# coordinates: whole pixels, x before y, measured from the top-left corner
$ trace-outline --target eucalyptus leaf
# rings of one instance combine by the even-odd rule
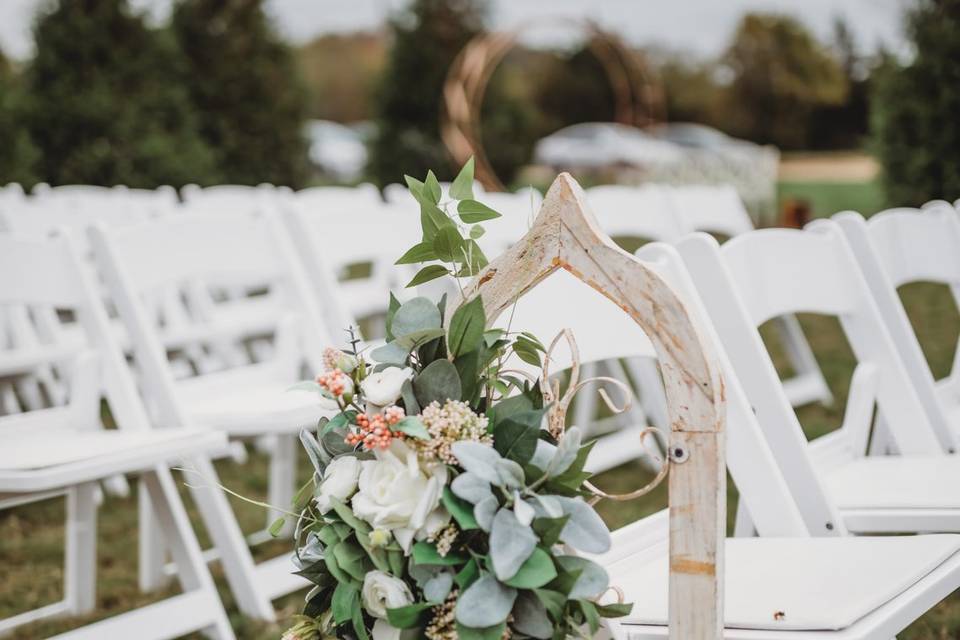
[[[557,446],[556,451],[546,468],[545,472],[548,477],[555,477],[562,474],[569,469],[575,460],[580,449],[582,438],[582,431],[577,427],[572,427],[564,433]]]
[[[469,237],[474,240],[481,238],[485,234],[485,230],[483,226],[477,224],[470,227],[469,233]]]
[[[483,340],[483,336],[486,320],[482,299],[479,295],[459,306],[451,318],[447,341],[449,351],[455,356],[474,351],[480,348]]]
[[[445,226],[439,229],[431,244],[433,250],[439,260],[446,262],[457,262],[461,256],[461,252],[464,247],[464,240],[455,226]]]
[[[476,442],[463,440],[455,442],[451,445],[451,451],[465,470],[491,484],[499,485],[501,481],[497,468],[497,462],[502,459],[499,453],[493,448],[487,445]]]
[[[472,199],[463,199],[458,204],[458,210],[461,219],[464,223],[471,224],[477,223],[501,217],[501,214],[480,202]]]
[[[375,349],[371,352],[370,356],[376,363],[400,366],[404,366],[409,355],[410,349],[401,347],[397,342],[391,341]]]
[[[514,604],[513,611],[513,627],[522,634],[541,640],[548,640],[553,636],[554,626],[549,617],[545,606],[533,592],[526,591],[519,594]]]
[[[444,329],[438,327],[419,330],[403,335],[398,335],[391,344],[395,344],[402,349],[408,352],[413,349],[445,335]]]
[[[321,389],[320,385],[314,381],[308,380],[304,380],[296,383],[288,387],[286,391],[305,391],[319,393]]]
[[[609,577],[607,571],[597,563],[583,557],[566,555],[556,557],[557,563],[566,571],[571,573],[580,572],[568,597],[572,599],[584,598],[588,599],[596,597],[606,590],[609,584]]]
[[[460,400],[462,392],[461,382],[455,366],[447,360],[441,359],[431,363],[426,367],[414,378],[413,387],[416,398],[421,407],[426,407],[432,402],[436,401],[443,405],[447,399]]]
[[[570,517],[561,534],[561,540],[578,550],[589,553],[604,553],[609,550],[611,543],[609,530],[596,511],[581,498],[573,498],[556,496],[564,513]]]
[[[520,567],[530,556],[536,547],[537,538],[530,526],[519,522],[511,509],[502,508],[496,513],[491,527],[489,540],[490,556],[495,574],[500,581],[505,581],[511,578],[516,574]]]
[[[407,415],[414,415],[419,414],[421,409],[413,391],[412,380],[408,379],[403,382],[401,389],[401,396],[403,400],[405,409]]]
[[[490,531],[496,513],[499,507],[498,499],[495,496],[492,495],[482,500],[474,506],[474,515],[479,527],[486,532]]]
[[[455,626],[457,640],[502,640],[506,629],[506,622],[501,622],[500,624],[485,628],[471,628],[458,623]]]
[[[498,581],[494,576],[488,574],[482,576],[477,580],[459,596],[455,612],[456,621],[464,626],[474,628],[484,628],[499,624],[505,621],[510,613],[517,595],[516,590],[505,586]]]
[[[438,258],[437,254],[433,247],[433,243],[429,242],[422,242],[412,247],[396,260],[395,265],[415,264],[422,262],[427,262]]]
[[[505,581],[506,585],[519,589],[532,589],[542,587],[554,579],[558,574],[549,553],[538,546],[512,578]]]
[[[335,429],[325,433],[321,439],[321,444],[324,450],[332,457],[334,457],[348,453],[354,452],[354,446],[345,442],[345,432],[340,429]]]
[[[450,488],[453,494],[459,498],[473,504],[477,504],[482,500],[493,495],[491,489],[490,482],[475,473],[467,472],[459,475],[452,481]]]
[[[442,194],[441,188],[438,180],[432,170],[428,172],[425,182],[424,180],[424,194],[428,195],[434,204],[438,203],[440,201]]]
[[[435,603],[441,603],[446,599],[452,589],[454,578],[453,574],[446,572],[441,572],[426,582],[423,588],[424,597],[430,602]]]
[[[426,297],[418,296],[403,303],[393,316],[391,330],[394,336],[398,337],[427,329],[435,329],[441,327],[441,321],[440,312],[436,304]]]

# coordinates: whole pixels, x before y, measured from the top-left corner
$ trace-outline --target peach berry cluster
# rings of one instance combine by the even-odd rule
[[[352,390],[353,384],[349,376],[338,368],[335,368],[331,370],[317,375],[316,380],[317,384],[328,391],[335,397],[339,397]]]
[[[394,405],[386,408],[382,414],[376,414],[370,417],[364,414],[358,415],[355,420],[359,431],[348,433],[345,439],[346,443],[355,446],[362,443],[364,450],[370,451],[376,448],[387,449],[394,438],[403,438],[405,434],[401,431],[394,431],[390,429],[406,416],[403,408]]]

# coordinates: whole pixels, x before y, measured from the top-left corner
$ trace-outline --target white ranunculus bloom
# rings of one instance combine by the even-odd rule
[[[396,402],[401,397],[401,387],[405,381],[412,378],[414,374],[413,370],[409,368],[390,367],[379,372],[373,373],[366,377],[361,383],[361,388],[366,402],[379,407],[386,407]]]
[[[363,606],[368,613],[376,618],[383,619],[387,618],[387,609],[402,607],[412,604],[414,600],[411,591],[405,582],[383,571],[375,570],[365,574],[361,592]]]
[[[327,467],[324,473],[324,477],[315,494],[316,504],[321,513],[327,513],[332,507],[330,500],[331,496],[345,502],[356,492],[361,469],[360,462],[355,456],[346,455],[334,459]]]
[[[421,465],[415,452],[406,443],[395,439],[387,450],[375,450],[376,459],[362,461],[357,493],[351,501],[354,515],[370,523],[374,528],[389,529],[407,553],[415,536],[420,532],[422,536],[437,526],[437,519],[446,513],[440,503],[448,473],[446,466],[440,463]]]

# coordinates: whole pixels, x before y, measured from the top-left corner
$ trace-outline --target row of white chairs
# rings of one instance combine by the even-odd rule
[[[329,309],[343,299],[329,265],[324,264],[330,238],[327,223],[321,216],[291,209],[276,215],[258,203],[248,214],[237,211],[195,211],[195,215],[147,221],[130,227],[109,229],[104,224],[92,232],[92,250],[110,296],[131,338],[144,398],[152,408],[152,425],[199,425],[222,428],[238,438],[264,434],[281,435],[273,450],[293,449],[293,434],[318,416],[315,406],[278,392],[299,375],[301,366],[314,367],[322,344],[342,341],[324,328],[349,315],[349,311]],[[279,307],[290,313],[277,315],[275,358],[179,381],[166,355],[178,344],[163,339],[165,326],[156,327],[144,304],[148,290],[169,285],[187,285],[180,301],[198,295],[189,293],[199,283],[221,290],[267,288]],[[197,495],[207,526],[222,529],[213,536],[223,558],[231,585],[245,613],[270,618],[269,598],[303,583],[284,576],[289,569],[284,562],[275,563],[271,579],[264,568],[254,568],[230,513],[218,492],[208,487]],[[42,275],[48,262],[59,264],[38,251],[33,261],[22,258],[35,250],[21,251],[6,272],[28,277],[32,268]],[[215,346],[217,313],[211,312],[194,323],[198,342],[182,339],[181,344]],[[292,485],[291,465],[275,463],[271,470],[271,485]],[[62,304],[59,300],[44,301],[41,296],[18,301],[34,308]],[[11,371],[35,372],[37,355]],[[361,245],[371,230],[362,224],[352,230]],[[219,299],[214,296],[206,305],[230,305],[248,298]],[[196,463],[209,480],[212,466]],[[72,453],[89,456],[95,444]],[[290,258],[298,253],[297,246],[307,269]],[[58,362],[74,362],[74,358],[60,352]],[[160,545],[147,543],[144,558]],[[748,510],[751,515],[768,512],[759,506]],[[612,352],[604,357],[617,358],[633,354]],[[803,512],[814,520],[821,514],[808,509]],[[384,251],[397,252],[396,235],[391,245]],[[584,334],[599,334],[591,323]],[[760,515],[752,518],[761,534]],[[18,290],[3,302],[14,302]],[[944,530],[939,525],[918,530]],[[44,349],[56,341],[43,340]],[[141,503],[156,509],[155,501]],[[833,519],[834,530],[843,531]],[[640,208],[634,216],[646,215]],[[125,402],[135,402],[127,393]],[[145,565],[158,567],[156,560]]]

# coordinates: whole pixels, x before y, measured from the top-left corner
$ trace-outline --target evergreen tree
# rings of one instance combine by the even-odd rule
[[[270,183],[301,187],[308,176],[307,145],[303,130],[307,102],[293,52],[274,32],[263,10],[263,0],[187,0],[175,5],[171,27],[190,66],[188,84],[192,102],[199,113],[202,138],[216,150],[219,169],[225,182],[238,184]],[[330,60],[329,64],[344,64],[342,60]]]
[[[875,75],[875,94],[872,100],[872,124],[875,147],[883,168],[886,192],[890,205],[919,205],[931,199],[943,198],[952,200],[960,197],[960,66],[960,0],[920,0],[908,17],[908,35],[914,46],[915,56],[909,64],[903,66],[890,59]]]
[[[443,85],[450,66],[457,55],[470,39],[481,31],[486,7],[477,0],[414,0],[410,9],[393,20],[391,26],[394,42],[379,93],[378,133],[372,144],[369,171],[373,180],[380,184],[402,181],[404,174],[420,176],[432,168],[442,180],[452,179],[455,168],[440,138],[439,123]]]
[[[199,140],[187,93],[182,89],[183,65],[169,34],[148,29],[141,16],[131,12],[126,0],[63,0],[39,17],[34,30],[37,53],[26,72],[28,107],[24,119],[41,154],[39,165],[40,178],[53,184],[82,183],[105,185],[124,184],[135,187],[153,187],[163,184],[181,185],[188,182],[208,180],[212,177],[213,159],[209,149]]]
[[[0,146],[0,186],[15,181],[28,188],[36,182],[35,167],[39,155],[22,120],[23,114],[23,93],[19,81],[4,56],[0,52],[0,138],[3,142]]]

